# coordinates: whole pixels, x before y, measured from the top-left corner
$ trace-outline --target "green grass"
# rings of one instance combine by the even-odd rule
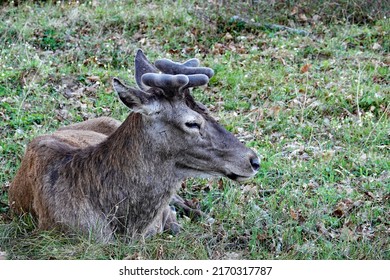
[[[216,23],[206,23],[190,1],[165,2],[131,1],[96,1],[81,3],[40,3],[27,1],[16,7],[6,4],[1,8],[0,23],[0,251],[5,251],[9,259],[224,259],[229,258],[252,259],[390,259],[390,210],[389,65],[390,61],[388,40],[390,23],[388,19],[376,20],[367,25],[333,22],[302,27],[316,35],[311,38],[267,30],[253,30],[221,24],[221,19]],[[216,72],[207,88],[194,90],[195,97],[207,105],[220,122],[261,155],[262,163],[259,173],[253,180],[241,185],[227,180],[189,180],[179,194],[189,199],[198,199],[202,209],[215,219],[214,223],[180,216],[183,231],[176,236],[164,233],[149,239],[128,244],[120,240],[112,244],[99,244],[90,237],[38,231],[34,220],[29,217],[10,217],[7,190],[19,165],[27,143],[36,136],[53,131],[61,126],[104,115],[123,120],[128,112],[113,93],[110,81],[115,76],[134,84],[133,58],[136,48],[142,48],[151,60],[165,56],[179,62],[195,56]]]

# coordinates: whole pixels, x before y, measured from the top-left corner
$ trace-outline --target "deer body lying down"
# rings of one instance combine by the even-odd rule
[[[113,85],[123,103],[133,110],[123,123],[110,118],[100,118],[62,128],[50,135],[46,135],[35,138],[28,146],[20,167],[9,190],[10,207],[17,213],[29,212],[38,218],[39,228],[48,229],[54,227],[92,233],[104,242],[110,240],[115,232],[123,233],[131,238],[137,235],[153,234],[164,229],[177,230],[175,214],[168,205],[183,180],[189,177],[225,176],[235,180],[244,180],[254,175],[259,167],[259,161],[254,152],[243,145],[212,118],[203,105],[194,101],[188,88],[206,84],[212,73],[211,69],[198,66],[198,61],[193,59],[183,64],[178,64],[168,60],[158,60],[153,66],[139,50],[136,57],[136,79],[139,89],[125,86],[117,79],[113,79]]]

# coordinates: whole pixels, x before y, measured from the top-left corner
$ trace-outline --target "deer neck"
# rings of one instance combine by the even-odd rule
[[[96,170],[98,174],[92,174],[96,178],[91,178],[99,187],[101,195],[106,196],[124,196],[132,196],[135,200],[153,202],[162,198],[167,201],[180,184],[180,179],[175,177],[173,170],[174,165],[171,160],[161,153],[161,147],[157,147],[148,133],[142,115],[133,112],[116,131],[103,142],[89,150],[89,155],[85,157],[86,162],[83,164],[91,170]]]
[[[168,202],[182,182],[174,176],[173,167],[169,160],[163,159],[157,151],[160,147],[156,147],[147,133],[142,115],[132,113],[119,128],[103,142],[95,146],[82,150],[74,155],[68,177],[73,178],[73,184],[75,190],[90,198],[95,207],[108,215],[115,215],[116,227],[121,227],[125,224],[129,225],[135,232],[142,232],[146,226],[145,222],[153,220]]]

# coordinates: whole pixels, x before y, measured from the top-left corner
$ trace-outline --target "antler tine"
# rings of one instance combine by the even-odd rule
[[[199,65],[199,61],[196,59],[191,59],[184,63],[183,64],[174,62],[168,59],[158,59],[160,60],[156,60],[155,65],[161,72],[168,74],[174,74],[172,75],[179,74],[189,75],[198,74],[203,74],[209,77],[210,78],[214,75],[214,71],[210,68],[206,67],[198,67],[194,65]]]
[[[201,62],[197,59],[195,58],[191,58],[193,59],[190,59],[183,63],[184,66],[191,67],[198,67],[200,63]]]
[[[182,94],[184,90],[191,87],[195,87],[205,85],[208,83],[209,79],[207,75],[203,74],[186,75],[180,74],[175,75],[167,74],[163,74],[147,73],[142,76],[142,83],[149,87],[162,89],[165,94],[170,97],[176,95],[177,93]]]
[[[205,85],[209,82],[209,78],[207,75],[203,74],[192,74],[194,75],[190,75],[186,76],[189,78],[189,83],[183,88],[188,88],[201,86]]]
[[[160,59],[156,61],[154,65],[150,63],[140,48],[136,53],[135,62],[135,76],[138,87],[145,91],[149,90],[151,88],[160,88],[168,98],[178,94],[182,95],[185,90],[192,87],[202,86],[207,84],[209,80],[214,74],[213,70],[211,68],[203,67],[199,67],[200,61],[195,58],[190,59],[183,63],[177,63],[167,59]]]
[[[177,92],[181,93],[182,89],[187,85],[188,85],[190,80],[188,76],[180,74],[178,75],[147,73],[142,76],[142,82],[146,85],[153,88],[159,88],[163,90],[164,94],[170,97],[174,96]]]
[[[140,89],[145,90],[149,89],[148,88],[145,84],[142,83],[142,76],[147,73],[157,73],[159,72],[157,68],[152,64],[150,63],[146,57],[141,49],[138,49],[135,58],[135,76],[136,82]]]

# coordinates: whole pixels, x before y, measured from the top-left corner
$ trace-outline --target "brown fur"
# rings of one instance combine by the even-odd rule
[[[121,173],[123,166],[128,165],[127,159],[135,157],[131,154],[143,154],[140,150],[140,142],[147,139],[134,137],[141,129],[141,116],[137,114],[132,114],[119,131],[113,134],[107,139],[106,135],[94,131],[65,129],[56,132],[52,135],[39,136],[29,144],[22,164],[13,181],[9,193],[12,209],[17,213],[30,212],[38,218],[40,229],[47,229],[56,226],[86,231],[93,230],[95,234],[104,240],[117,230],[124,233],[130,222],[135,226],[129,228],[128,234],[143,233],[155,218],[162,215],[163,205],[167,206],[173,190],[169,189],[158,191],[158,201],[154,202],[154,196],[141,195],[147,199],[137,199],[136,192],[133,196],[125,186],[130,185],[139,185],[141,179],[123,174],[117,177],[115,173]],[[132,139],[130,149],[121,149],[121,153],[111,152],[128,145],[128,139]],[[139,215],[135,217],[128,217],[128,213],[134,207]],[[114,193],[110,192],[113,185],[120,186],[118,192]],[[144,204],[148,211],[144,212],[138,203]],[[126,199],[132,203],[122,203]],[[138,165],[130,162],[133,168]],[[140,189],[138,193],[143,194],[144,190]],[[145,168],[143,172],[148,172],[149,168]],[[136,168],[139,174],[140,168]],[[153,178],[154,182],[159,179]]]
[[[109,117],[98,117],[100,118],[93,119],[63,127],[58,129],[58,131],[69,130],[81,130],[92,131],[107,135],[107,136],[113,133],[121,124],[121,122]]]

